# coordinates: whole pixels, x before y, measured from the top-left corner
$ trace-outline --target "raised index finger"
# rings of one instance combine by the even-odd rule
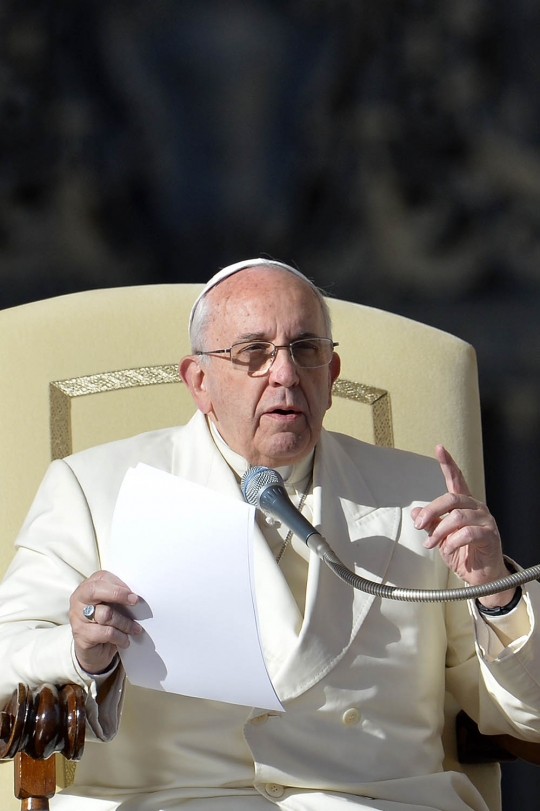
[[[451,455],[443,445],[436,445],[435,452],[436,457],[439,462],[445,481],[448,492],[453,494],[472,495],[462,472]]]

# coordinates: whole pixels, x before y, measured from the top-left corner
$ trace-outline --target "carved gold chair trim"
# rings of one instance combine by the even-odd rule
[[[73,448],[71,421],[71,401],[77,397],[143,386],[174,383],[181,383],[177,365],[173,364],[128,369],[73,378],[50,383],[50,421],[51,455],[52,459],[62,458],[70,454]],[[371,406],[374,434],[375,445],[393,446],[393,433],[391,409],[389,393],[385,390],[348,380],[338,378],[332,387],[334,396]]]
[[[345,379],[339,378],[334,382],[332,392],[333,396],[342,398],[371,406],[375,445],[393,447],[394,445],[393,426],[389,391]]]

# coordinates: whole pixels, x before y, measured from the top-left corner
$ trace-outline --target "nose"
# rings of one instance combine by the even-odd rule
[[[280,385],[286,387],[290,387],[297,384],[299,378],[298,373],[298,369],[292,358],[290,347],[286,345],[284,346],[275,346],[275,354],[269,372],[269,381],[274,385]]]

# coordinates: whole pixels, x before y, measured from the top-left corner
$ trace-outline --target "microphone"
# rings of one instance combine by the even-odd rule
[[[327,542],[290,501],[282,477],[276,470],[262,466],[252,466],[244,474],[241,481],[241,488],[245,501],[282,522],[300,539],[344,582],[365,593],[380,597],[409,602],[447,602],[490,595],[540,578],[540,564],[496,581],[476,586],[470,586],[459,588],[434,590],[405,588],[378,583],[360,576],[346,567],[336,555]]]
[[[244,474],[241,481],[241,489],[246,502],[261,509],[262,511],[283,523],[300,539],[309,546],[308,539],[314,535],[320,536],[320,534],[292,503],[286,490],[282,477],[276,470],[262,466],[251,466]]]

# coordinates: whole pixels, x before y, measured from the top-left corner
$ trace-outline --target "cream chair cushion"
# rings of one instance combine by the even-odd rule
[[[12,558],[13,542],[51,457],[61,456],[99,443],[159,427],[187,422],[194,409],[188,393],[178,379],[176,369],[179,359],[190,350],[186,328],[190,308],[203,285],[157,285],[89,291],[24,305],[0,312],[0,381],[0,427],[2,450],[0,457],[0,576]],[[479,398],[475,355],[470,345],[441,331],[383,311],[338,300],[329,300],[338,350],[343,359],[341,378],[336,382],[334,404],[326,416],[325,426],[373,442],[432,455],[435,443],[443,442],[462,466],[474,494],[484,497]],[[481,766],[471,770],[493,811],[500,807],[498,783],[494,768]],[[19,807],[13,796],[11,767],[0,764],[0,800],[5,811]],[[451,733],[447,745],[450,765],[455,766]]]

